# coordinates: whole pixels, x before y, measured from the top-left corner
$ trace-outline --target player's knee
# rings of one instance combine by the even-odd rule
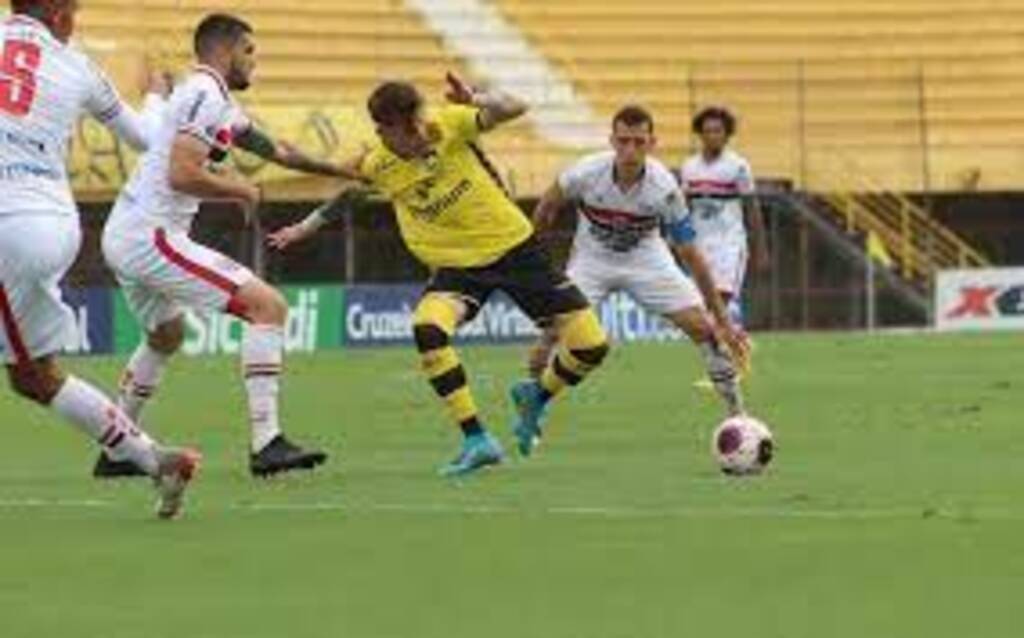
[[[429,294],[418,304],[413,317],[414,333],[417,326],[432,326],[443,333],[446,339],[450,339],[450,335],[454,332],[464,310],[459,307],[457,302],[436,294]]]
[[[278,291],[268,287],[269,291],[267,295],[266,306],[266,315],[265,320],[260,322],[269,324],[282,325],[286,323],[289,310],[287,302],[283,295]]]
[[[572,356],[583,365],[590,369],[598,367],[606,358],[610,351],[610,344],[607,335],[595,313],[588,309],[576,314],[566,325],[563,341]]]
[[[62,376],[50,366],[41,365],[36,363],[21,365],[9,368],[9,379],[12,390],[19,396],[44,406],[49,405],[59,392],[64,380]]]
[[[275,289],[261,281],[257,281],[242,288],[233,303],[235,305],[241,305],[244,309],[245,318],[256,324],[269,325],[283,325],[287,322],[288,310],[288,305],[283,295]]]
[[[584,350],[608,345],[608,337],[596,314],[590,308],[574,314],[566,324],[562,332],[562,341],[571,350],[579,349]]]
[[[180,349],[184,341],[185,335],[185,327],[183,319],[179,318],[161,325],[155,330],[151,332],[147,335],[147,342],[150,348],[159,353],[165,355],[172,355]]]

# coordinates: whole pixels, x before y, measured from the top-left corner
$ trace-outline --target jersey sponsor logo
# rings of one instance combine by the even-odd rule
[[[30,137],[21,132],[6,130],[0,131],[0,138],[6,144],[42,154],[46,154],[47,150],[46,142],[35,138]]]
[[[693,211],[693,215],[698,219],[708,221],[715,219],[725,211],[726,205],[723,201],[713,198],[696,198],[691,201],[691,207]]]
[[[597,241],[609,249],[616,252],[627,252],[633,249],[644,239],[654,233],[659,226],[659,219],[654,216],[643,216],[629,212],[600,208],[588,205],[584,203],[581,208],[582,213],[590,223],[590,234]]]
[[[21,162],[12,164],[0,165],[0,180],[16,180],[31,177],[53,180],[62,180],[62,173],[53,169],[35,164]]]
[[[457,204],[472,188],[472,183],[467,179],[463,179],[451,190],[440,198],[426,205],[410,205],[409,208],[412,215],[421,221],[432,222],[447,210]],[[429,188],[423,194],[417,189],[417,195],[425,199],[430,195]]]

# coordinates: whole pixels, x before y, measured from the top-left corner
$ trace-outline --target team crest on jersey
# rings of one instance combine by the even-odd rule
[[[433,178],[428,178],[419,182],[416,186],[414,191],[417,198],[421,200],[425,200],[429,199],[430,193],[437,181]]]

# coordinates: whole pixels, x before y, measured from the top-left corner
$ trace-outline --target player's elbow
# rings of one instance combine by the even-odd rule
[[[190,162],[184,161],[172,157],[168,173],[168,179],[170,187],[174,190],[180,192],[189,193],[194,191],[199,180],[201,169]]]

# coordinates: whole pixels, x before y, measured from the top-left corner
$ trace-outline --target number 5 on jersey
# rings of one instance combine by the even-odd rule
[[[0,111],[19,117],[28,115],[36,94],[36,74],[41,62],[41,50],[36,43],[17,40],[9,40],[4,43],[0,68]]]

